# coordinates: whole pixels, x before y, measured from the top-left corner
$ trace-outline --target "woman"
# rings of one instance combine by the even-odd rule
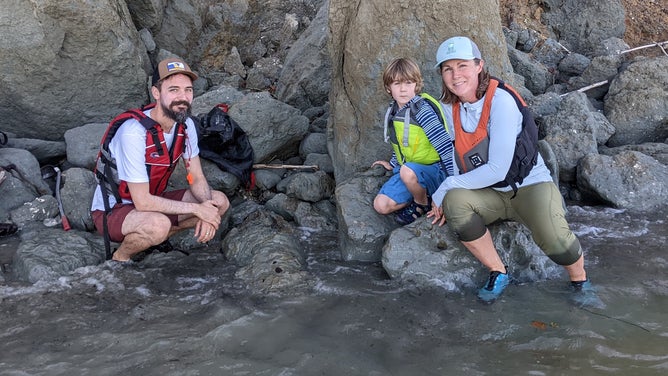
[[[458,169],[453,176],[447,177],[433,196],[433,206],[428,216],[441,226],[447,221],[464,245],[490,272],[489,279],[477,294],[482,301],[490,303],[497,299],[509,283],[507,267],[497,253],[486,225],[499,220],[515,220],[528,227],[536,244],[555,262],[565,268],[569,275],[576,303],[580,305],[602,305],[587,278],[581,245],[566,221],[562,198],[540,154],[526,177],[508,176],[515,153],[516,140],[522,130],[522,114],[510,92],[496,87],[498,83],[486,70],[478,46],[467,37],[453,37],[440,44],[436,57],[443,83],[442,101],[447,122],[455,141],[455,158]],[[516,188],[507,184],[510,180],[517,182]]]

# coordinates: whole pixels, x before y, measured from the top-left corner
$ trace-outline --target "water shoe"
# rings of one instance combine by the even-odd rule
[[[498,271],[492,271],[486,284],[478,292],[478,298],[486,303],[492,303],[499,298],[502,293],[509,283],[509,277],[507,273],[502,273]]]
[[[572,303],[578,307],[583,308],[595,308],[602,309],[606,307],[602,300],[598,296],[595,287],[591,283],[589,279],[582,281],[571,281],[570,288],[573,293],[571,296]]]

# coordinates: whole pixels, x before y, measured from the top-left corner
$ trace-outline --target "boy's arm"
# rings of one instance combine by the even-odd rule
[[[442,161],[445,165],[448,176],[452,176],[454,174],[453,167],[453,148],[452,139],[446,130],[444,125],[434,111],[432,107],[428,103],[424,102],[421,107],[415,115],[416,119],[425,132],[426,135],[432,145],[438,153]]]

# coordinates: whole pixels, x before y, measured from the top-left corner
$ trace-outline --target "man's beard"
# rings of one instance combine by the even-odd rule
[[[178,123],[185,123],[185,122],[191,114],[191,106],[189,102],[183,101],[173,101],[169,107],[165,106],[161,103],[162,109],[166,116],[171,119]],[[185,105],[188,107],[182,111],[171,111],[171,107],[179,106],[180,105]]]

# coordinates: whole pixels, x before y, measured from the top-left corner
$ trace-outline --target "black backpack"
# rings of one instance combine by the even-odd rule
[[[254,160],[254,153],[247,134],[227,113],[228,105],[223,103],[217,105],[207,114],[193,117],[198,132],[198,144],[201,157],[214,163],[222,170],[233,174],[239,178],[245,188],[250,189],[254,188],[254,176],[252,172]]]
[[[511,186],[514,193],[512,198],[514,198],[518,190],[517,185],[522,183],[525,177],[527,177],[532,169],[537,164],[538,154],[538,128],[531,110],[523,99],[515,89],[498,78],[491,77],[499,82],[497,88],[507,91],[513,97],[519,110],[523,117],[522,125],[522,129],[516,140],[515,153],[509,170],[504,180],[493,185],[493,187],[502,187]]]

